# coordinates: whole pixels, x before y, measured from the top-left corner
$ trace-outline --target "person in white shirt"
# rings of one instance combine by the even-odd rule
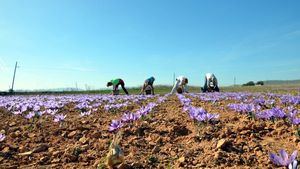
[[[217,79],[213,73],[207,73],[205,76],[205,83],[203,88],[201,88],[202,92],[219,92],[218,82]]]
[[[172,94],[174,94],[176,92],[181,94],[182,93],[186,93],[184,92],[188,93],[188,88],[187,86],[188,82],[188,78],[187,78],[183,76],[180,76],[176,78],[176,82],[173,87],[171,93]]]

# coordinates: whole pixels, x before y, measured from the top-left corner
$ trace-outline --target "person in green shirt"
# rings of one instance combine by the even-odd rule
[[[154,89],[153,84],[155,80],[155,78],[153,77],[149,77],[151,78],[146,79],[141,90],[140,94],[144,94],[145,91],[147,93],[145,94],[150,94],[154,95]]]
[[[125,87],[125,84],[123,80],[118,78],[119,79],[114,79],[110,81],[107,83],[107,87],[113,86],[113,93],[115,93],[115,91],[118,91],[118,88],[120,84],[123,90],[127,95],[129,94]]]

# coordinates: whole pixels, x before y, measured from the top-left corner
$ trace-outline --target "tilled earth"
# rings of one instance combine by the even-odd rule
[[[246,115],[240,114],[228,109],[227,106],[230,101],[221,101],[214,104],[193,99],[193,106],[202,107],[211,113],[220,113],[220,119],[213,124],[198,125],[184,112],[177,96],[169,96],[167,101],[154,108],[149,115],[122,128],[123,136],[120,145],[124,151],[126,167],[131,168],[275,168],[267,156],[271,152],[276,152],[280,149],[285,149],[290,153],[294,150],[300,150],[299,138],[295,134],[296,128],[281,120],[275,122],[249,119]],[[67,116],[66,121],[59,124],[55,123],[48,116],[43,116],[38,119],[28,120],[0,109],[0,131],[6,134],[6,139],[0,143],[0,168],[105,168],[104,162],[114,133],[108,132],[108,127],[112,120],[120,118],[123,113],[139,109],[141,105],[135,104],[121,109],[117,112],[112,113],[99,110],[98,112],[85,117],[80,117],[73,104],[69,104],[62,110]]]

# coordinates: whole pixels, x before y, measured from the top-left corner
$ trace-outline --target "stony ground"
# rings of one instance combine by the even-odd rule
[[[193,99],[193,105],[205,108],[208,112],[221,114],[219,120],[213,124],[198,125],[191,120],[187,113],[182,111],[182,106],[176,96],[169,96],[167,101],[154,108],[150,114],[142,119],[122,128],[123,136],[120,145],[124,151],[126,167],[131,168],[276,168],[271,163],[268,156],[269,152],[276,152],[280,149],[286,149],[290,154],[293,150],[300,149],[299,139],[295,134],[295,128],[282,120],[273,122],[249,119],[246,115],[239,114],[227,108],[227,104],[233,101],[221,101],[214,104]],[[57,124],[45,116],[38,119],[27,120],[22,117],[13,115],[5,110],[0,110],[0,130],[7,135],[6,140],[0,143],[0,168],[105,168],[103,163],[105,159],[113,134],[108,131],[108,127],[112,120],[121,117],[124,112],[137,110],[142,105],[134,104],[113,113],[99,110],[98,112],[84,118],[80,118],[73,105],[69,104],[62,111],[69,116],[64,123]]]

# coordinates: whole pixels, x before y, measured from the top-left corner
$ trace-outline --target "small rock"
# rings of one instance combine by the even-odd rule
[[[244,130],[240,132],[241,135],[245,135],[249,133],[249,130]]]
[[[10,151],[10,147],[6,147],[2,149],[3,154],[4,153],[8,153]]]
[[[75,131],[73,131],[68,134],[68,138],[70,138],[74,137],[77,133],[76,129]]]
[[[89,146],[90,145],[86,144],[80,147],[80,148],[82,152],[86,152],[88,150]]]
[[[185,161],[185,157],[180,157],[177,161],[180,163],[184,163]]]
[[[63,131],[61,135],[62,137],[66,137],[67,133],[66,131]]]
[[[32,152],[34,151],[29,151],[27,152],[17,154],[20,156],[28,156],[34,153]]]
[[[214,155],[214,159],[216,160],[220,159],[225,158],[225,153],[221,151],[217,151]]]
[[[50,159],[50,157],[49,156],[45,156],[45,157],[40,158],[39,163],[42,164],[47,164],[47,163]]]
[[[32,138],[36,136],[37,135],[33,133],[29,133],[28,136],[30,138]]]
[[[81,121],[82,124],[86,124],[90,122],[87,121]]]
[[[61,161],[61,159],[60,158],[56,158],[52,160],[51,163],[60,163]]]
[[[83,144],[86,144],[88,141],[88,139],[84,136],[80,138],[79,141],[80,142]]]
[[[226,139],[222,139],[218,141],[217,145],[217,149],[219,149],[223,146],[225,145],[226,141]]]
[[[60,152],[60,151],[56,151],[52,153],[52,156],[56,156],[61,153]]]
[[[261,157],[259,156],[263,156],[263,153],[260,151],[256,151],[256,156]]]
[[[12,127],[16,125],[16,122],[13,122],[9,123],[9,126]]]
[[[230,151],[232,147],[232,142],[228,140],[224,139],[220,139],[222,140],[219,140],[217,145],[217,149],[220,149],[224,151]]]

